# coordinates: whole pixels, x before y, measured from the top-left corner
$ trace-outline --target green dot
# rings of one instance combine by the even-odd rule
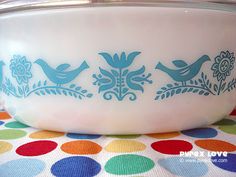
[[[107,135],[107,137],[117,138],[126,139],[134,139],[139,137],[142,135]]]
[[[223,119],[213,124],[214,125],[232,125],[236,124],[236,122],[234,120],[228,119]]]
[[[11,139],[15,139],[23,137],[27,134],[26,132],[22,130],[6,129],[4,130],[0,130],[0,139],[5,140]]]
[[[146,157],[138,155],[130,154],[126,154],[128,155],[120,155],[113,157],[106,163],[105,168],[106,172],[117,175],[130,175],[142,173],[146,172],[150,170],[155,166],[154,162],[150,159]]]
[[[10,128],[25,128],[30,127],[17,121],[12,121],[14,122],[10,122],[6,124],[5,123],[5,127]]]
[[[236,125],[226,125],[224,126],[219,126],[219,129],[224,132],[227,133],[236,135]]]

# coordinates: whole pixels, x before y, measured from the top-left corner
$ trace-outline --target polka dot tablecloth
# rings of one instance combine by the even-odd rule
[[[110,176],[129,176],[136,177],[149,176],[153,177],[160,176],[186,176],[193,177],[197,176],[232,177],[236,177],[236,114],[226,117],[222,120],[210,126],[178,132],[142,135],[121,135],[111,136],[91,135],[67,133],[55,132],[40,130],[29,127],[14,120],[5,111],[0,111],[0,177],[35,177],[33,176],[48,177],[54,176],[63,177],[80,177],[99,176],[103,177]]]

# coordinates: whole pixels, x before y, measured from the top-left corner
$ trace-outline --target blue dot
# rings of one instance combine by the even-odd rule
[[[100,137],[101,137],[101,135],[91,134],[92,135],[86,134],[79,134],[73,133],[69,133],[68,132],[67,137],[75,139],[96,139]]]
[[[97,175],[101,170],[101,167],[99,163],[92,159],[88,157],[78,156],[72,156],[74,157],[69,157],[62,159],[58,161],[54,164],[52,165],[51,170],[52,174],[58,177],[69,177],[67,176],[76,177],[89,177]]]
[[[212,163],[216,166],[222,169],[233,172],[236,172],[236,154],[233,154],[229,153],[228,152],[227,157],[222,156],[218,156],[218,155],[214,157],[211,157]]]
[[[187,177],[195,177],[204,176],[208,171],[208,167],[205,163],[194,158],[180,157],[169,157],[171,158],[167,158],[158,160],[158,164],[164,168],[171,173],[175,175]]]
[[[0,176],[13,177],[33,177],[41,173],[45,168],[45,163],[40,160],[36,159],[24,158],[21,159],[13,160],[0,165]]]
[[[2,121],[0,121],[0,125],[4,124],[4,122]]]
[[[211,138],[217,136],[217,134],[218,134],[216,130],[212,128],[195,128],[197,129],[193,129],[181,131],[182,134],[192,137],[199,138]]]

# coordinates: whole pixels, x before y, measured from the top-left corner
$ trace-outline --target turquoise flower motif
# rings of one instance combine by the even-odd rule
[[[229,51],[224,52],[223,50],[216,58],[215,56],[215,62],[212,66],[211,68],[214,72],[213,73],[213,77],[217,77],[217,79],[219,82],[224,81],[226,80],[227,76],[230,76],[232,69],[233,71],[234,65],[235,60],[234,53],[230,53]]]
[[[14,55],[12,60],[10,62],[10,67],[12,75],[17,81],[17,82],[19,85],[24,84],[22,83],[28,84],[30,78],[32,78],[31,68],[32,66],[31,62],[27,61],[26,57],[25,56],[15,55]]]
[[[93,74],[93,78],[95,78],[95,80],[93,84],[99,86],[98,94],[99,93],[103,92],[103,98],[107,100],[111,100],[114,96],[115,97],[120,101],[124,100],[124,98],[129,97],[129,100],[133,101],[137,99],[136,91],[144,92],[144,85],[145,83],[152,84],[152,80],[150,80],[151,74],[152,73],[145,74],[145,66],[143,66],[139,69],[135,70],[131,70],[128,68],[133,62],[136,56],[137,56],[142,52],[135,51],[134,52],[127,54],[127,56],[125,52],[122,52],[120,56],[117,53],[113,55],[113,56],[108,53],[105,52],[99,53],[106,61],[111,67],[111,68],[107,70],[100,67],[99,66],[100,74],[96,75],[97,74]]]
[[[98,53],[104,58],[108,64],[114,68],[118,68],[120,69],[129,67],[133,62],[136,56],[140,54],[142,52],[134,52],[130,54],[127,57],[125,52],[122,52],[120,58],[118,54],[114,54],[113,58],[110,54],[104,52],[102,53]]]

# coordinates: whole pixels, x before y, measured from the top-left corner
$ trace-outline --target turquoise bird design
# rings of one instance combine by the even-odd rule
[[[76,78],[82,71],[90,67],[88,65],[85,60],[78,68],[71,71],[67,71],[67,70],[70,66],[70,64],[62,64],[56,67],[56,69],[53,68],[48,65],[44,60],[40,59],[39,59],[34,62],[34,63],[38,64],[42,69],[49,80],[59,86],[66,84],[70,82]]]
[[[171,69],[165,66],[160,62],[157,64],[155,69],[158,69],[166,73],[174,80],[178,82],[182,82],[183,85],[186,85],[186,82],[194,78],[199,72],[203,63],[210,60],[209,56],[205,55],[204,55],[201,57],[195,62],[189,65],[184,61],[182,60],[177,60],[173,61],[173,64],[179,69]]]
[[[2,88],[3,76],[3,66],[6,64],[2,61],[0,61],[0,90]]]

